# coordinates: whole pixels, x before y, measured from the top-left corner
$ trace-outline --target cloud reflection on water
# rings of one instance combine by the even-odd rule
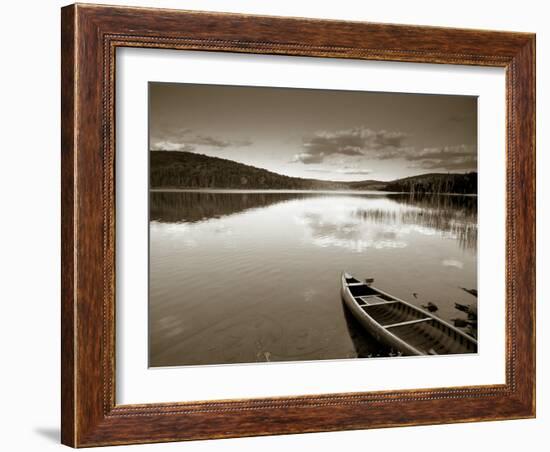
[[[452,202],[442,203],[438,199],[430,204],[426,199],[418,200],[416,206],[413,198],[406,202],[402,196],[396,200],[391,197],[370,199],[366,198],[358,207],[358,197],[343,197],[337,198],[320,198],[305,211],[295,218],[296,222],[304,226],[307,233],[307,239],[319,247],[339,247],[355,252],[362,252],[370,248],[380,249],[385,248],[403,248],[409,245],[411,234],[436,235],[456,241],[461,248],[475,249],[477,241],[477,231],[476,212],[464,207],[455,209]],[[455,262],[445,261],[442,265],[451,266],[459,266]]]

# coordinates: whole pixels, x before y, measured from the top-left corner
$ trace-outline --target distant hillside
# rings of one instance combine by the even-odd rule
[[[298,178],[281,175],[266,170],[224,159],[186,152],[160,151],[151,151],[150,156],[150,182],[152,188],[212,188],[235,189],[278,189],[321,190],[348,189],[347,183]]]
[[[471,172],[462,174],[450,173],[434,173],[414,176],[396,180],[386,183],[384,190],[395,192],[411,192],[423,194],[426,193],[444,193],[467,194],[477,194],[477,172]]]
[[[151,188],[208,188],[231,189],[280,189],[303,190],[378,190],[408,192],[412,191],[420,193],[434,192],[457,193],[477,193],[477,173],[461,174],[433,174],[410,177],[389,182],[370,180],[354,182],[327,181],[292,177],[281,175],[262,169],[225,159],[186,152],[162,151],[151,151],[150,156],[150,180]]]

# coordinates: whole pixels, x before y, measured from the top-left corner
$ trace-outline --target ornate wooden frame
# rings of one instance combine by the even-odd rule
[[[62,403],[62,443],[75,447],[291,433],[535,417],[535,38],[534,34],[225,14],[76,4],[62,8]],[[123,406],[115,404],[115,328],[115,260],[114,87],[116,47],[139,47],[308,56],[505,67],[506,73],[507,136],[506,151],[507,178],[506,265],[506,383],[502,385],[235,400],[194,403],[188,402]]]

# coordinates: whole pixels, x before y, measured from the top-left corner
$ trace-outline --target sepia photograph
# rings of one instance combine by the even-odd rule
[[[478,233],[478,98],[473,96],[149,82],[149,367],[158,367],[404,357],[478,353],[477,237]]]

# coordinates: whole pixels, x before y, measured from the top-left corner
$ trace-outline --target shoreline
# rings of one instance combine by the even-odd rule
[[[244,193],[242,194],[251,193],[305,193],[342,194],[352,195],[369,194],[378,194],[382,195],[395,194],[407,194],[413,196],[423,196],[427,195],[444,196],[462,196],[477,197],[478,193],[446,193],[426,192],[422,193],[414,192],[395,192],[379,190],[303,190],[281,189],[241,189],[205,188],[182,188],[169,187],[165,188],[150,188],[148,192],[193,192],[216,193]]]

